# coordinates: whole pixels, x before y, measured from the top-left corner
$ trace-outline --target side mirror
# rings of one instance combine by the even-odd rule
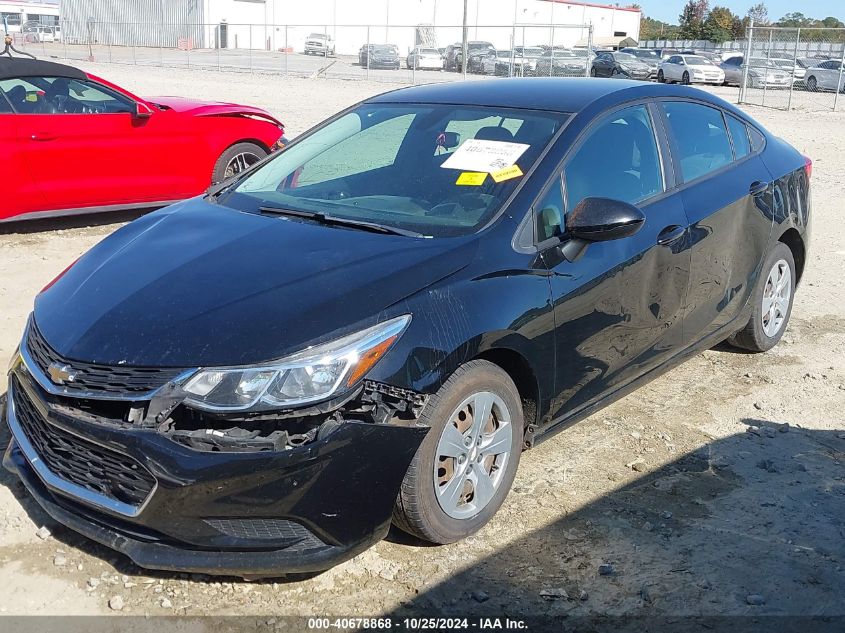
[[[145,103],[140,102],[136,102],[135,106],[134,117],[144,119],[151,117],[153,115],[153,111],[151,107]]]
[[[613,199],[594,197],[588,197],[579,202],[566,219],[566,228],[568,233],[575,238],[590,242],[614,240],[634,235],[639,231],[645,221],[645,215],[636,207],[628,203]]]

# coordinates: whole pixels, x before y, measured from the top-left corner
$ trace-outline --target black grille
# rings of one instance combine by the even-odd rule
[[[301,524],[283,519],[260,518],[258,519],[205,519],[206,523],[216,530],[228,536],[244,539],[271,540],[296,540],[298,546],[302,548],[323,546],[324,544],[311,532]]]
[[[151,473],[134,459],[79,437],[46,422],[24,392],[19,382],[13,378],[13,395],[16,417],[27,438],[47,468],[56,476],[91,491],[132,506],[140,506],[155,487],[155,480]]]
[[[31,357],[45,376],[50,377],[49,368],[53,363],[63,366],[74,376],[74,380],[65,382],[60,386],[69,391],[109,394],[142,395],[158,388],[177,377],[184,370],[177,368],[152,368],[113,366],[101,365],[71,360],[62,357],[49,346],[32,320],[29,325],[26,340],[26,347]]]

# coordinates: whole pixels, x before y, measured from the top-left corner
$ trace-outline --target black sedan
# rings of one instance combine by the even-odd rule
[[[326,569],[384,538],[391,524],[434,543],[455,542],[479,530],[493,517],[510,489],[522,452],[722,340],[758,353],[776,346],[785,331],[808,252],[811,162],[734,106],[710,94],[685,87],[591,79],[509,79],[408,88],[372,98],[338,114],[230,183],[127,224],[86,253],[40,293],[10,369],[6,419],[13,437],[3,460],[50,515],[71,528],[126,554],[142,567],[257,577]]]
[[[387,69],[398,70],[400,67],[400,61],[398,49],[395,45],[389,44],[371,44],[362,46],[359,52],[359,65],[375,69]]]
[[[656,70],[630,53],[604,51],[598,53],[592,63],[590,74],[594,77],[607,77],[642,80],[647,80],[656,75]]]

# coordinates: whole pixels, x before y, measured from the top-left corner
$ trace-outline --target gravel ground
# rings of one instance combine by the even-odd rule
[[[167,573],[151,573],[53,523],[7,472],[0,476],[0,614],[130,614],[369,615],[385,613],[551,615],[845,615],[845,336],[845,232],[839,202],[845,178],[838,162],[845,148],[845,113],[805,115],[752,108],[750,114],[814,159],[814,239],[788,331],[778,348],[764,355],[742,354],[719,348],[706,352],[631,395],[525,454],[512,493],[500,512],[482,532],[462,543],[441,547],[422,546],[397,533],[358,558],[307,581],[251,582]],[[382,82],[266,78],[262,76],[90,64],[86,68],[143,95],[172,94],[243,102],[265,107],[285,121],[294,135],[343,107],[386,88]],[[37,291],[76,257],[119,226],[126,217],[110,216],[89,227],[85,219],[30,225],[25,233],[0,234],[0,358],[11,356]],[[735,90],[717,89],[730,98]]]

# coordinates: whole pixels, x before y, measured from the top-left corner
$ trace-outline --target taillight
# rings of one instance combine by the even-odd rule
[[[77,258],[45,286],[44,286],[40,292],[43,293],[54,285],[60,278],[64,276],[67,272],[78,260]]]
[[[804,155],[805,161],[805,170],[808,181],[812,177],[813,165],[812,159]]]

